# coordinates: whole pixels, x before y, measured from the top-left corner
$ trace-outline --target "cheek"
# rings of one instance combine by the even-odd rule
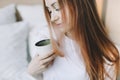
[[[59,19],[62,23],[63,22],[63,18],[61,17],[63,17],[60,11],[58,13]]]

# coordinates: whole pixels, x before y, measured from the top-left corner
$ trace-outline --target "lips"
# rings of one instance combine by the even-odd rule
[[[62,27],[62,23],[60,23],[55,25],[59,26],[57,27]]]

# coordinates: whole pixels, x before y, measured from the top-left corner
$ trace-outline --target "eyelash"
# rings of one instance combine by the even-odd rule
[[[59,11],[61,9],[56,9],[56,11]]]
[[[56,11],[60,11],[60,9],[55,9]],[[51,15],[52,11],[49,11],[48,9],[48,11]]]

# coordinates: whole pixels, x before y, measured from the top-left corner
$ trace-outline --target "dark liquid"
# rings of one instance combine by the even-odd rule
[[[37,46],[44,46],[50,44],[50,39],[46,39],[44,40],[39,41],[34,45]]]

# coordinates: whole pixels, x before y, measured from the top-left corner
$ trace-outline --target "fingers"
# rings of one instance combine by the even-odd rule
[[[45,55],[43,56],[39,55],[39,59],[42,60],[43,60],[53,55],[54,55],[54,50],[51,51]]]
[[[36,54],[34,58],[36,62],[39,61],[39,63],[38,63],[40,67],[42,66],[46,66],[47,67],[50,63],[51,65],[51,62],[55,59],[56,55],[57,54],[52,53],[55,51],[53,51],[51,52],[45,56],[43,57],[42,57],[38,54]]]
[[[47,55],[40,60],[42,60],[46,59],[56,54],[53,53],[52,51],[52,53]]]
[[[55,59],[56,55],[55,54],[43,60],[41,60],[43,64],[47,64],[46,63],[50,64],[51,61]]]
[[[46,69],[47,71],[48,65],[43,65],[38,69],[38,73],[44,72]]]
[[[52,52],[51,53],[47,55],[43,58],[41,60],[41,56],[40,58],[39,54],[36,54],[29,64],[28,69],[28,73],[30,73],[32,75],[36,75],[37,73],[41,73],[47,69],[49,65],[50,63],[51,65],[51,63],[54,59],[56,55]]]

